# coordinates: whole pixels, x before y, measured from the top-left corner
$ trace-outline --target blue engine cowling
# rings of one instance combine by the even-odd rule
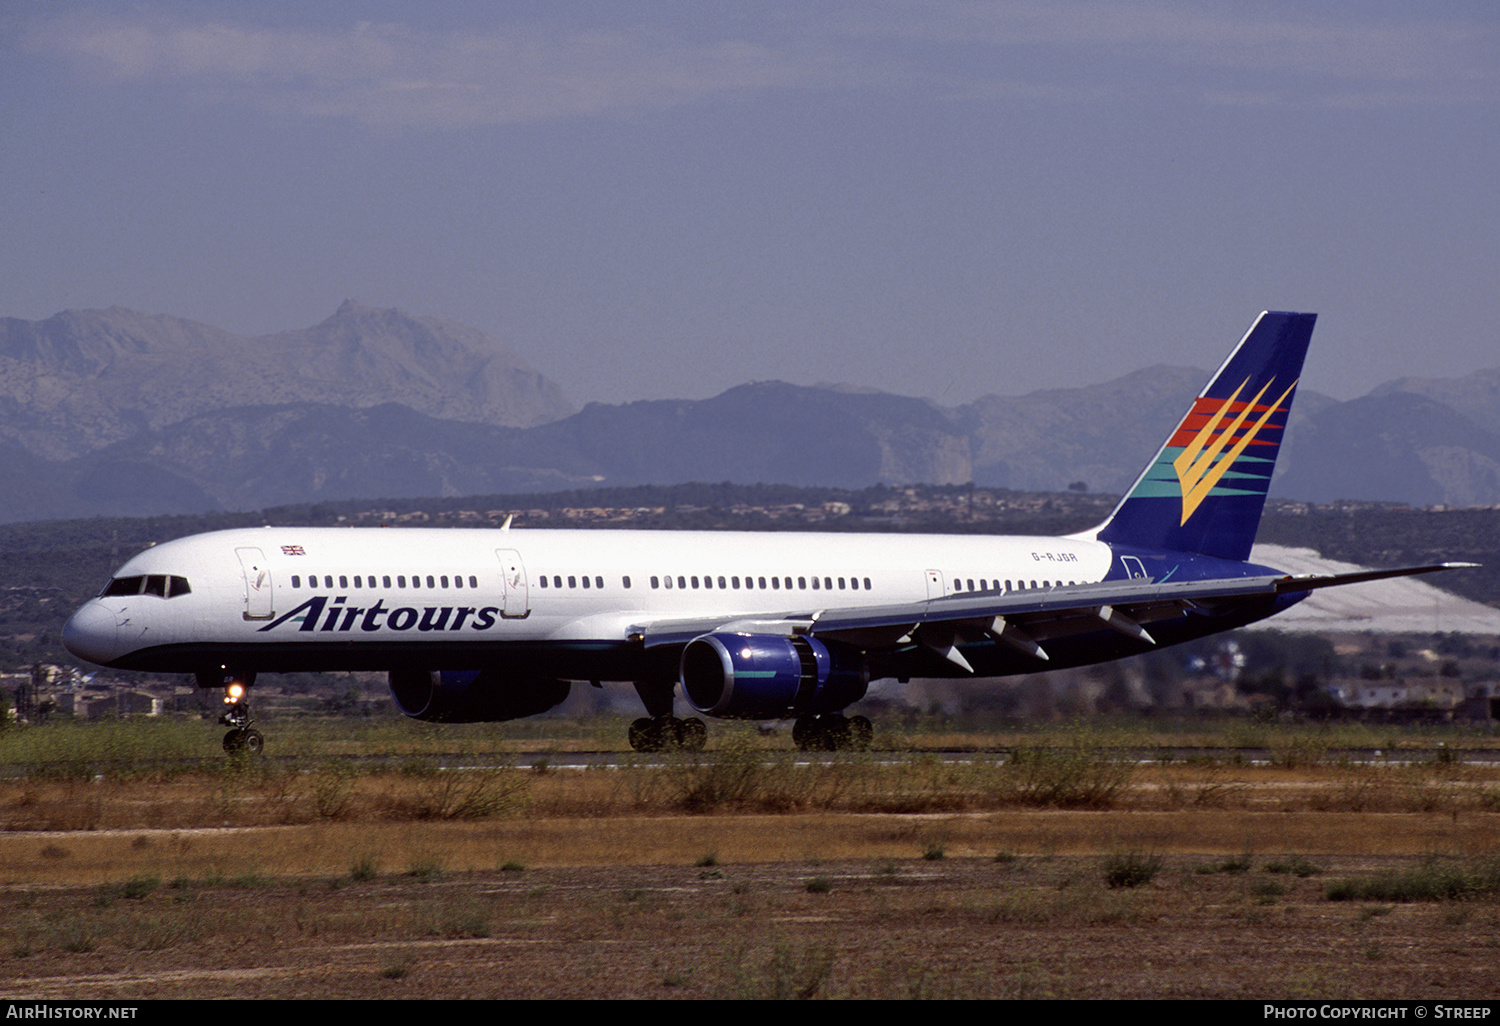
[[[496,670],[468,671],[437,671],[405,669],[389,672],[389,688],[399,709],[407,716],[421,720],[453,723],[502,721],[526,717],[547,711],[565,700],[570,690],[569,682],[550,679],[506,679]]]
[[[750,719],[786,718],[838,711],[863,697],[869,680],[868,666],[860,650],[824,642],[811,637],[722,633],[699,636],[685,646],[680,665],[680,677],[685,698],[698,712],[718,717]]]

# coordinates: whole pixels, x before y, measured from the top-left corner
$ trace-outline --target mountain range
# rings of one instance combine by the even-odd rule
[[[1071,486],[1118,493],[1126,489],[1208,375],[1202,370],[1154,366],[1099,385],[984,398],[953,409],[912,397],[838,387],[762,382],[741,385],[711,399],[590,404],[576,411],[560,389],[500,342],[465,324],[346,302],[326,321],[307,329],[250,338],[184,319],[120,309],[66,311],[41,321],[0,318],[0,475],[13,486],[0,493],[0,521],[245,509],[332,499],[518,493],[608,485],[721,481],[850,487],[923,482],[1057,492]],[[1500,368],[1453,379],[1400,378],[1348,403],[1300,390],[1272,495],[1318,502],[1348,499],[1455,505],[1500,503]]]

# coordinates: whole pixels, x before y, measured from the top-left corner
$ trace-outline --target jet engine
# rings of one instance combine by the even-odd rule
[[[448,722],[487,722],[517,719],[542,713],[562,703],[570,692],[570,682],[551,679],[507,679],[497,670],[463,671],[438,671],[402,669],[389,672],[389,688],[398,708],[407,716],[425,721]]]
[[[798,717],[835,712],[863,697],[871,675],[862,652],[852,647],[826,643],[812,637],[723,633],[713,633],[696,638],[685,646],[680,665],[681,682],[686,699],[699,712],[717,717],[755,719]]]

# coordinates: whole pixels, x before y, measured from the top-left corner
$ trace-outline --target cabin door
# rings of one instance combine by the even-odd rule
[[[235,549],[242,567],[246,589],[246,607],[243,615],[246,620],[262,620],[271,619],[273,615],[273,593],[271,576],[261,549],[253,547],[244,547]]]
[[[501,549],[496,551],[501,565],[504,595],[502,617],[507,618],[525,618],[529,613],[529,592],[525,568],[518,551],[513,549]]]

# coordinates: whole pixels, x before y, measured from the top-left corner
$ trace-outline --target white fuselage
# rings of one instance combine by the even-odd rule
[[[348,650],[350,669],[381,663],[357,656],[359,649],[412,652],[516,643],[623,643],[636,623],[694,617],[771,618],[842,609],[921,603],[962,591],[1013,591],[1103,580],[1111,565],[1110,547],[1088,539],[965,535],[615,531],[607,530],[266,528],[214,532],[165,543],[140,553],[120,569],[105,594],[85,605],[67,625],[66,640],[76,654],[105,665],[184,669],[208,651],[232,651],[236,660],[255,662],[256,649],[277,650],[276,669],[298,668],[298,647],[319,653],[304,668],[325,670],[338,662],[334,650]]]

